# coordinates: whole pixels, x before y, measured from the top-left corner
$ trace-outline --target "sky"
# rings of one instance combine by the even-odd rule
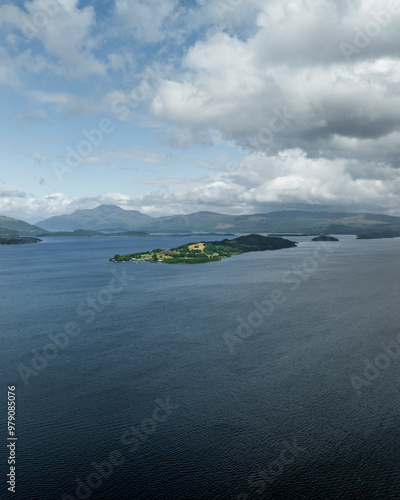
[[[33,222],[55,215],[108,203],[158,216],[207,210],[231,214],[262,213],[286,209],[387,213],[400,216],[400,0],[121,0],[18,0],[0,2],[0,155],[0,214]]]

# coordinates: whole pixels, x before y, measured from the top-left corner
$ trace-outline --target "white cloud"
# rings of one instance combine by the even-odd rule
[[[239,212],[263,211],[280,206],[302,206],[378,210],[396,210],[399,191],[400,119],[400,71],[398,47],[400,40],[400,14],[387,14],[389,3],[378,5],[373,0],[236,0],[200,0],[187,9],[178,0],[118,0],[107,11],[112,16],[105,19],[101,6],[94,4],[84,7],[76,0],[54,0],[57,7],[43,18],[49,0],[31,0],[24,4],[24,10],[10,3],[0,6],[0,23],[6,44],[0,47],[0,84],[11,84],[25,100],[13,117],[20,123],[50,119],[60,110],[76,114],[107,114],[120,121],[121,133],[108,146],[108,150],[86,159],[86,165],[127,168],[107,161],[114,157],[149,164],[174,165],[174,176],[147,180],[155,190],[134,198],[116,193],[107,196],[133,207],[168,213],[208,208]],[[149,150],[146,143],[130,143],[130,121],[153,130],[155,138],[176,148],[225,143],[245,152],[243,160],[232,168],[205,159],[211,156],[196,147],[186,157]],[[14,203],[32,210],[54,212],[99,203],[100,197],[81,199],[59,193],[47,197],[26,199],[8,196],[8,207]],[[207,177],[193,178],[197,171],[194,167],[208,170]],[[346,57],[342,44],[355,45],[355,50]],[[181,178],[176,178],[176,163],[185,170]]]
[[[12,59],[4,48],[0,46],[0,85],[14,85],[14,88],[21,86],[17,65],[18,64],[14,61]]]
[[[353,160],[333,159],[310,159],[299,149],[283,151],[271,157],[263,153],[253,153],[248,155],[240,162],[225,172],[211,176],[198,178],[176,177],[149,179],[146,183],[155,187],[147,193],[137,196],[131,196],[125,193],[109,193],[101,196],[81,198],[73,198],[59,192],[42,198],[25,198],[18,192],[7,192],[7,196],[0,195],[0,207],[3,211],[20,209],[29,214],[54,214],[67,213],[80,208],[93,208],[102,203],[119,205],[124,208],[136,209],[148,213],[163,215],[178,213],[188,213],[200,210],[212,210],[228,213],[260,213],[278,209],[282,207],[304,208],[312,206],[333,211],[342,211],[344,206],[349,211],[368,211],[396,213],[400,191],[400,171],[384,163],[366,163]]]
[[[339,46],[342,40],[353,40],[356,26],[366,27],[375,14],[371,2],[351,2],[347,10],[344,4],[325,0],[321,2],[294,0],[287,3],[276,0],[266,3],[258,17],[256,31],[245,39],[226,33],[215,33],[191,46],[182,62],[182,72],[162,82],[150,107],[156,117],[171,121],[179,128],[185,145],[198,142],[199,138],[217,130],[225,140],[250,149],[273,153],[294,146],[302,149],[312,156],[318,155],[332,146],[336,137],[360,140],[384,137],[400,129],[400,81],[399,56],[393,54],[393,40],[400,39],[400,16],[393,16],[387,27],[349,62],[344,57]],[[171,142],[176,144],[180,134],[175,128]],[[390,44],[389,33],[394,36]],[[346,150],[340,152],[346,158]]]
[[[400,171],[384,163],[377,165],[371,161],[368,165],[354,160],[350,161],[344,160],[310,159],[301,151],[296,149],[284,151],[274,156],[268,156],[263,153],[254,153],[247,156],[239,163],[228,171],[212,177],[188,180],[184,183],[176,179],[153,179],[152,183],[160,187],[164,190],[151,192],[134,200],[144,205],[158,206],[161,213],[165,209],[182,211],[187,212],[204,209],[241,213],[266,212],[280,206],[299,207],[315,206],[336,211],[345,205],[349,210],[360,211],[375,210],[379,212],[386,210],[396,210],[400,193]]]
[[[172,17],[178,4],[176,0],[116,0],[116,13],[119,20],[132,35],[138,40],[143,43],[152,43],[161,41],[168,33],[165,29],[164,22]]]
[[[68,104],[70,100],[69,94],[62,92],[46,92],[35,90],[33,90],[28,93],[32,98],[40,102],[54,104],[64,105],[64,106]]]
[[[19,69],[23,67],[31,72],[50,70],[57,74],[71,78],[83,79],[88,75],[104,75],[106,71],[105,65],[92,54],[97,45],[96,38],[91,34],[96,22],[94,8],[90,6],[78,8],[79,0],[33,0],[24,3],[25,11],[10,4],[3,5],[0,9],[0,24],[11,26],[18,31],[9,35],[8,41],[9,49],[17,53],[19,58],[7,67]],[[40,41],[45,51],[44,55],[34,54],[35,46],[32,42],[36,40]],[[34,64],[21,60],[34,57]]]
[[[40,216],[44,214],[47,217],[67,213],[71,213],[76,210],[82,209],[93,208],[101,204],[115,204],[123,208],[131,208],[135,203],[134,199],[127,194],[111,192],[99,196],[91,197],[75,198],[60,192],[56,192],[42,197],[37,197],[21,192],[17,190],[9,191],[0,188],[0,213],[7,216],[8,213],[16,214],[23,219],[22,214],[31,219],[36,215]]]

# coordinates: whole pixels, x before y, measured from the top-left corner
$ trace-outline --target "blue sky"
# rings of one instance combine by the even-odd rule
[[[0,213],[31,221],[108,202],[156,216],[210,210],[226,213],[250,213],[292,208],[380,212],[399,215],[400,89],[399,43],[400,39],[400,1],[374,2],[367,0],[332,1],[328,0],[116,0],[112,1],[34,0],[0,3],[0,81],[1,123]]]

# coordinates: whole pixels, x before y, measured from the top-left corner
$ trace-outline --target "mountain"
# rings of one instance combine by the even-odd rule
[[[99,231],[139,231],[172,233],[203,232],[269,233],[287,233],[362,234],[373,231],[400,230],[400,217],[362,213],[343,213],[313,212],[294,210],[281,211],[264,214],[240,215],[229,215],[205,211],[184,215],[178,215],[163,217],[152,217],[135,210],[125,210],[113,205],[101,205],[94,209],[79,210],[68,215],[54,216],[37,224],[48,230],[66,231],[65,230],[87,229]]]
[[[27,236],[42,235],[47,232],[35,225],[32,225],[24,221],[18,219],[0,216],[0,235],[9,235],[14,233],[14,235]]]
[[[124,210],[117,206],[113,205],[101,205],[93,209],[78,210],[68,215],[54,216],[38,223],[42,227],[47,230],[54,231],[69,231],[79,229],[102,231],[127,231],[141,229],[152,221],[153,218],[135,210]]]
[[[313,212],[292,210],[286,211],[273,212],[266,214],[243,215],[235,216],[205,212],[154,219],[152,225],[146,229],[155,232],[168,232],[199,231],[206,232],[219,231],[263,233],[326,233],[349,234],[362,233],[373,230],[382,230],[400,228],[400,217],[396,217],[371,214],[364,214]]]

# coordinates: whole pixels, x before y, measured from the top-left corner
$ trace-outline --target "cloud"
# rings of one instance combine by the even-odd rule
[[[198,168],[206,170],[217,171],[224,170],[225,166],[221,163],[216,163],[203,160],[193,159],[188,160],[193,164],[197,166]],[[226,160],[226,158],[223,159]]]
[[[33,160],[35,161],[35,165],[37,165],[41,164],[44,159],[44,155],[43,155],[40,153],[36,153],[32,155]]]
[[[64,77],[82,79],[89,75],[103,75],[107,72],[105,64],[97,59],[93,53],[99,43],[92,34],[96,22],[94,8],[90,6],[78,8],[79,0],[33,0],[24,3],[25,11],[11,4],[5,4],[0,7],[0,16],[2,28],[11,26],[15,32],[8,32],[8,49],[19,55],[10,65],[7,61],[8,70],[18,73],[22,68],[34,73],[46,70]],[[44,50],[44,54],[34,53],[38,50],[33,41],[40,41]],[[34,64],[29,62],[33,59]]]
[[[18,190],[11,190],[11,191],[0,188],[0,198],[4,199],[21,198],[25,198],[27,194]]]
[[[301,209],[314,208],[332,211],[342,211],[344,206],[350,212],[380,212],[396,213],[400,194],[400,170],[388,164],[344,159],[308,158],[304,152],[299,149],[291,149],[269,156],[264,153],[252,153],[232,167],[221,173],[197,178],[177,177],[166,177],[158,179],[149,179],[142,183],[151,185],[153,190],[135,197],[125,193],[110,193],[95,197],[75,198],[59,193],[39,198],[20,196],[18,203],[10,204],[11,193],[18,198],[17,192],[7,192],[10,196],[1,196],[0,208],[4,209],[19,208],[29,214],[39,213],[56,214],[65,213],[82,208],[93,208],[102,203],[119,205],[123,208],[136,209],[148,213],[163,215],[178,213],[188,213],[206,209],[227,213],[263,213],[284,207]]]
[[[46,122],[48,118],[48,114],[46,110],[42,109],[23,109],[16,113],[15,120],[17,124],[27,124],[41,122]]]
[[[177,0],[116,0],[115,6],[116,10],[116,15],[119,21],[134,38],[142,43],[150,43],[159,42],[168,36],[168,32],[165,28],[165,22],[171,19],[178,4]]]
[[[128,162],[174,167],[174,175],[169,177],[163,168],[162,178],[146,179],[152,190],[137,197],[129,197],[130,186],[120,195],[121,186],[107,178],[103,180],[105,186],[116,193],[105,195],[106,199],[139,209],[171,213],[210,209],[235,213],[271,210],[281,207],[316,207],[333,209],[395,211],[398,207],[400,154],[400,0],[379,4],[371,0],[212,0],[181,2],[174,0],[117,0],[105,10],[98,3],[73,0],[29,0],[21,8],[8,2],[0,7],[0,28],[5,39],[0,51],[0,84],[11,84],[23,99],[14,117],[18,124],[50,119],[59,112],[92,115],[103,114],[119,121],[120,132],[113,138],[107,149],[83,160],[88,165],[128,170]],[[27,210],[53,213],[95,205],[103,197],[83,198],[57,193],[46,197],[7,197]],[[126,138],[132,136],[129,122],[149,130],[162,149],[150,150],[145,141],[134,148]],[[233,166],[226,160],[212,162],[209,151],[199,146],[234,149],[243,159]],[[188,155],[169,153],[166,146],[189,150]],[[65,144],[51,151],[54,158],[61,157]],[[41,153],[36,162],[47,164],[49,155]],[[43,16],[49,1],[55,8]],[[176,177],[177,166],[183,170],[182,177]]]
[[[54,104],[66,106],[69,103],[71,96],[70,94],[63,92],[47,92],[36,90],[31,90],[28,95],[37,101],[44,103]]]
[[[11,84],[17,87],[21,87],[21,82],[19,76],[18,65],[18,61],[14,61],[9,55],[6,49],[0,46],[0,85],[9,85]],[[1,10],[0,13],[1,16]]]
[[[371,37],[364,49],[358,49],[350,61],[345,58],[340,48],[341,41],[352,42],[359,26],[365,32],[381,11],[370,1],[334,2],[327,0],[317,2],[312,0],[283,2],[273,0],[264,5],[257,16],[257,26],[252,35],[244,39],[232,34],[221,32],[213,33],[191,46],[182,61],[181,73],[164,81],[152,101],[151,110],[157,118],[170,121],[176,126],[171,141],[175,144],[180,132],[186,146],[214,133],[220,133],[222,138],[246,149],[274,154],[289,148],[300,148],[312,157],[324,156],[363,159],[363,145],[364,141],[378,141],[395,136],[400,129],[400,74],[399,55],[394,52],[394,40],[400,40],[400,15],[391,15],[376,37]]]
[[[32,219],[32,216],[45,214],[47,217],[67,213],[71,213],[76,210],[94,208],[101,204],[115,204],[125,208],[131,208],[135,203],[131,197],[127,194],[110,192],[99,196],[75,198],[60,192],[56,192],[42,197],[38,197],[17,191],[6,191],[0,188],[0,213],[6,214],[9,213],[15,214],[22,219],[25,217]]]
[[[350,211],[396,211],[400,194],[400,171],[389,164],[338,159],[330,160],[322,158],[316,159],[309,158],[299,149],[283,151],[273,156],[268,156],[264,153],[253,153],[248,155],[239,163],[227,171],[211,177],[194,179],[154,179],[147,182],[160,187],[161,191],[153,191],[132,200],[140,210],[140,205],[158,207],[159,213],[170,212],[190,212],[207,209],[233,213],[258,213],[276,210],[281,207],[306,209],[312,207],[334,211],[340,211],[344,206]]]
[[[106,152],[104,156],[116,158],[131,159],[142,163],[159,164],[163,165],[171,162],[172,158],[168,155],[156,152],[145,150],[141,148],[128,148],[121,150],[111,150]]]
[[[6,215],[8,212],[12,212],[12,213],[20,207],[23,207],[27,205],[25,198],[27,197],[27,194],[18,190],[5,190],[4,188],[0,188],[0,214]]]

